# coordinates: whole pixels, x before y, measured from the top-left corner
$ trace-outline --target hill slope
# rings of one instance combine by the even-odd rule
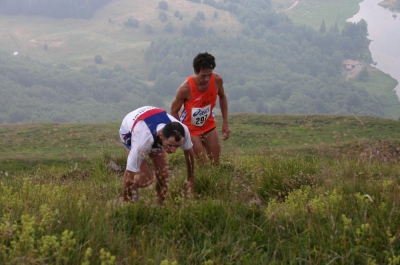
[[[0,15],[0,27],[0,50],[9,51],[10,55],[16,50],[21,55],[27,55],[33,58],[40,58],[43,62],[59,64],[63,63],[71,67],[81,67],[93,63],[94,56],[98,54],[102,56],[104,65],[110,67],[119,64],[129,69],[135,65],[135,71],[141,71],[145,65],[143,59],[143,52],[149,45],[151,41],[159,37],[179,35],[181,28],[196,16],[197,12],[203,12],[206,17],[204,24],[208,27],[213,27],[218,34],[234,34],[240,30],[240,24],[233,15],[225,11],[218,11],[210,6],[182,0],[174,0],[168,1],[169,9],[165,12],[168,16],[168,22],[172,22],[176,29],[175,33],[168,34],[164,31],[165,23],[160,22],[159,15],[158,0],[116,0],[106,5],[97,12],[92,19],[59,19],[44,17],[6,16]],[[135,28],[124,26],[124,22],[131,18],[139,20],[139,27]],[[145,24],[151,25],[155,31],[151,34],[145,34]],[[182,20],[174,16],[174,12],[178,10],[183,17]],[[213,18],[216,10],[219,14],[218,18]],[[48,50],[43,48],[46,43]]]
[[[277,115],[255,114],[231,114],[230,118],[231,138],[227,141],[222,142],[223,158],[230,159],[237,155],[244,154],[255,154],[261,152],[272,152],[279,149],[288,151],[301,150],[325,150],[330,152],[331,148],[344,154],[348,153],[359,155],[374,146],[381,149],[381,155],[385,155],[388,151],[391,158],[398,159],[391,156],[398,153],[396,146],[400,141],[400,137],[397,133],[400,129],[400,123],[394,120],[368,117],[320,115]],[[92,159],[106,154],[114,156],[123,156],[125,153],[118,136],[119,123],[73,124],[47,123],[40,123],[36,124],[12,125],[0,125],[0,167],[1,171],[31,168],[35,164],[83,163],[84,164]],[[221,117],[217,116],[218,129],[220,131]]]
[[[196,167],[195,173],[196,183],[193,196],[186,196],[183,187],[186,176],[182,151],[169,156],[169,186],[167,196],[163,206],[156,205],[156,183],[140,191],[140,200],[136,203],[121,203],[121,171],[110,171],[106,166],[111,159],[124,167],[126,154],[117,140],[118,124],[41,124],[0,126],[0,235],[0,259],[4,265],[15,264],[16,259],[31,264],[54,264],[66,262],[73,265],[78,264],[193,264],[197,265],[214,264],[294,264],[302,260],[312,264],[327,264],[337,261],[341,264],[391,264],[398,259],[400,246],[398,221],[400,217],[398,132],[400,123],[390,120],[348,116],[260,115],[237,114],[231,116],[232,138],[225,142],[221,164]]]

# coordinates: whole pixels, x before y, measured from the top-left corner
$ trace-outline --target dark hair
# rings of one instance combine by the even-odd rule
[[[172,122],[165,125],[162,131],[163,134],[163,138],[167,139],[171,137],[172,136],[174,137],[176,142],[179,142],[183,136],[184,138],[185,136],[185,132],[184,128],[181,123],[177,122]]]
[[[206,52],[204,53],[199,53],[193,60],[193,67],[196,72],[200,72],[201,69],[214,69],[216,66],[215,60],[214,56]]]

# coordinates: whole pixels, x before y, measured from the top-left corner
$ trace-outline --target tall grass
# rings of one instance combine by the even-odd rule
[[[169,155],[170,187],[164,207],[157,207],[155,187],[141,190],[141,199],[138,203],[125,205],[120,202],[121,178],[127,155],[113,135],[119,124],[76,125],[62,124],[39,124],[27,126],[36,132],[30,136],[32,142],[27,146],[18,140],[27,137],[30,130],[19,126],[2,126],[0,149],[0,264],[245,264],[400,264],[400,230],[396,224],[399,217],[399,154],[397,130],[400,125],[395,120],[346,116],[286,115],[257,115],[239,114],[230,116],[232,134],[228,141],[222,142],[223,152],[221,165],[197,167],[195,197],[185,198],[183,186],[186,174],[183,152]],[[42,141],[49,127],[55,129],[55,137],[63,137],[62,141]],[[109,170],[111,160],[123,169],[114,173]],[[77,135],[71,131],[80,133],[79,141],[75,141]],[[93,126],[99,129],[93,134]]]
[[[388,159],[339,153],[332,149],[295,150],[286,148],[270,153],[260,150],[258,154],[239,155],[234,153],[225,154],[221,165],[197,168],[195,194],[194,198],[186,198],[182,191],[186,172],[182,153],[170,156],[171,179],[169,192],[164,207],[155,206],[156,196],[154,186],[141,190],[141,200],[135,204],[121,204],[118,200],[121,183],[120,174],[110,172],[106,165],[111,158],[123,164],[123,156],[116,158],[107,153],[92,161],[91,167],[80,168],[78,164],[71,166],[40,166],[29,172],[16,175],[1,175],[0,199],[0,263],[5,264],[278,264],[400,264],[400,230],[398,226],[400,195],[400,168],[395,157]]]

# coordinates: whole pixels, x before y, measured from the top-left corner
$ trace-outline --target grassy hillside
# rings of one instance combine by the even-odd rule
[[[2,264],[76,264],[197,264],[201,265],[236,264],[396,264],[400,257],[400,231],[398,226],[400,195],[399,139],[398,132],[400,123],[393,120],[346,116],[260,115],[236,114],[230,116],[232,135],[223,145],[222,165],[217,166],[197,167],[195,196],[187,199],[182,190],[185,174],[183,152],[168,156],[171,174],[168,196],[163,207],[156,207],[154,186],[141,190],[141,199],[137,204],[120,204],[121,172],[111,172],[106,165],[112,160],[123,167],[126,155],[118,141],[118,124],[37,124],[0,126],[0,254]]]
[[[169,9],[167,13],[168,19],[176,28],[176,32],[172,34],[165,33],[164,28],[166,23],[162,23],[158,17],[160,10],[157,4],[161,1],[151,0],[137,0],[133,1],[125,0],[117,0],[110,3],[98,11],[92,19],[57,19],[44,17],[0,16],[0,40],[0,50],[10,51],[10,56],[15,51],[46,62],[59,64],[63,63],[71,67],[82,67],[94,63],[93,57],[98,54],[103,57],[103,65],[111,68],[117,63],[128,69],[134,68],[135,72],[146,70],[144,62],[143,53],[153,39],[165,36],[173,36],[180,33],[180,29],[200,12],[204,12],[206,16],[204,24],[208,27],[213,27],[218,34],[234,34],[240,29],[240,25],[232,15],[227,12],[219,11],[219,18],[214,18],[215,9],[207,5],[201,5],[188,1],[174,0],[168,1]],[[131,18],[139,20],[139,28],[125,27],[124,22]],[[147,23],[153,27],[154,34],[145,34],[144,27]],[[184,16],[182,20],[174,16],[176,9]],[[43,48],[46,43],[49,50]]]
[[[276,0],[271,2],[276,10],[284,10],[283,12],[289,16],[296,24],[304,24],[312,27],[318,31],[324,19],[327,29],[337,23],[340,29],[342,29],[347,19],[351,17],[359,11],[359,4],[363,0],[355,0],[347,1],[349,0],[326,1],[311,0],[305,1],[298,1],[298,4],[293,8],[289,10],[285,10],[292,6],[297,1],[289,0]]]
[[[385,117],[397,120],[399,119],[400,113],[398,106],[399,99],[394,89],[398,84],[397,80],[393,78],[388,74],[384,73],[376,68],[369,66],[368,69],[369,75],[368,82],[357,81],[356,78],[352,79],[353,83],[358,86],[366,89],[370,93],[374,95],[379,98],[380,102],[386,102],[382,106],[383,110],[386,115]]]
[[[176,33],[168,34],[163,30],[166,23],[162,23],[158,17],[160,10],[158,6],[159,1],[153,0],[146,1],[142,0],[133,1],[125,0],[116,0],[99,10],[92,19],[58,19],[42,17],[6,16],[0,16],[0,22],[2,26],[0,30],[0,50],[9,51],[10,55],[15,51],[46,62],[58,64],[63,63],[71,67],[79,68],[93,63],[94,56],[98,54],[102,56],[104,65],[110,67],[119,64],[128,69],[134,68],[135,72],[145,71],[146,67],[143,57],[143,53],[153,39],[165,36],[173,36],[180,33],[180,29],[200,12],[204,12],[206,18],[204,24],[207,28],[212,27],[218,35],[234,35],[241,31],[241,24],[230,13],[215,9],[207,5],[181,0],[168,0],[169,10],[165,12],[168,14],[168,19],[176,28]],[[309,25],[318,29],[323,19],[328,27],[336,22],[342,27],[346,19],[357,13],[360,0],[344,1],[318,1],[302,1],[293,9],[285,12],[295,23]],[[296,1],[288,0],[272,0],[273,10],[279,10],[290,6]],[[133,17],[139,21],[139,29],[124,26],[124,22]],[[144,24],[150,24],[154,30],[153,34],[146,34],[144,30]],[[179,19],[173,15],[178,10],[183,16],[183,20]],[[214,11],[218,11],[218,17],[214,18]],[[43,49],[46,43],[48,50]]]
[[[400,9],[400,5],[399,1],[393,0],[385,0],[378,4],[385,8],[387,8],[393,11],[399,11]]]
[[[368,117],[348,116],[300,115],[231,114],[230,119],[232,133],[229,141],[223,142],[222,147],[226,156],[230,158],[230,154],[269,152],[277,149],[292,150],[333,146],[337,147],[346,145],[354,146],[362,142],[393,141],[399,140],[397,132],[400,128],[400,123],[394,120]],[[117,156],[124,155],[124,150],[120,143],[118,133],[120,122],[116,123],[80,124],[48,123],[44,124],[0,125],[0,162],[1,169],[11,171],[21,165],[25,165],[23,169],[28,169],[38,163],[51,164],[55,163],[60,164],[67,162],[74,163],[85,163],[106,153]]]

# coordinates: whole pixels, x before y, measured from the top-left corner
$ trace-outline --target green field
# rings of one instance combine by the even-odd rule
[[[307,1],[300,0],[296,6],[289,10],[285,10],[284,13],[290,17],[295,24],[304,24],[312,27],[317,30],[319,29],[323,20],[328,28],[336,23],[337,23],[340,29],[342,29],[347,19],[349,19],[359,11],[359,4],[364,0],[352,0],[348,1],[344,0],[330,1],[306,0]],[[279,11],[290,8],[297,0],[272,0],[272,6],[274,10]],[[378,5],[391,9],[399,9],[400,4],[395,0],[384,0]]]
[[[124,168],[126,155],[118,139],[119,123],[89,124],[33,124],[0,125],[0,264],[199,264],[203,265],[220,264],[400,264],[400,231],[398,226],[400,197],[399,136],[400,123],[394,120],[351,116],[296,115],[266,115],[232,114],[230,118],[231,138],[222,143],[223,152],[221,165],[196,167],[196,181],[195,196],[191,198],[184,197],[183,186],[185,175],[183,152],[169,155],[170,177],[169,193],[163,207],[157,206],[154,186],[142,190],[139,203],[123,205],[119,201],[122,171],[110,171],[108,167],[110,160]]]
[[[151,0],[137,0],[133,1],[125,0],[112,1],[101,9],[97,11],[94,17],[90,19],[58,19],[42,17],[19,16],[15,17],[0,15],[0,40],[0,50],[9,51],[11,56],[15,50],[21,55],[26,55],[44,62],[58,64],[62,63],[72,68],[80,68],[94,63],[94,55],[101,55],[103,59],[102,66],[112,68],[117,63],[128,70],[132,70],[139,75],[145,75],[147,69],[143,58],[145,50],[155,38],[178,35],[182,27],[190,22],[197,12],[203,12],[207,15],[203,24],[208,27],[213,27],[219,35],[235,35],[240,29],[240,23],[228,12],[219,11],[219,18],[214,18],[215,9],[206,5],[200,5],[187,1],[172,0],[168,2],[169,8],[166,12],[168,16],[168,21],[172,22],[176,29],[176,33],[168,34],[164,31],[165,23],[162,23],[158,17],[160,10],[157,4],[161,1]],[[131,18],[139,20],[139,29],[124,26],[124,22]],[[144,27],[147,23],[152,26],[154,34],[145,34]],[[182,20],[174,17],[174,13],[177,9],[183,16]],[[46,43],[48,51],[43,48]]]
[[[324,20],[327,28],[337,23],[340,29],[342,29],[347,19],[350,18],[358,12],[359,8],[359,4],[363,0],[346,0],[328,1],[310,0],[304,1],[300,0],[294,9],[283,11],[297,24],[304,24],[312,27],[317,30],[319,29],[323,20]],[[272,2],[275,10],[280,10],[288,8],[297,1],[291,0],[276,0]]]

